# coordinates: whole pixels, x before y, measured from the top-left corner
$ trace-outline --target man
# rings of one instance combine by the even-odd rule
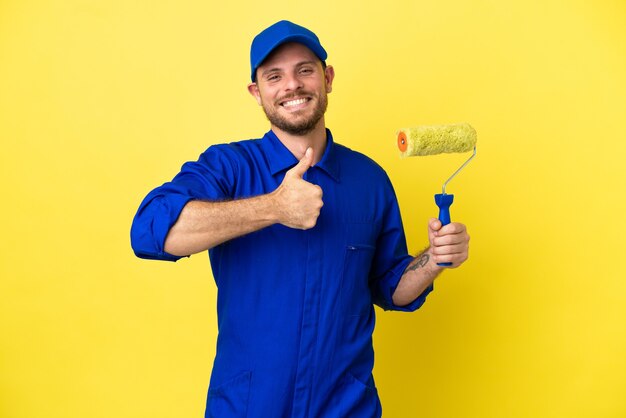
[[[195,162],[186,163],[174,179],[150,192],[142,203],[133,222],[131,234],[133,248],[138,257],[173,260],[208,249],[218,292],[218,341],[207,401],[206,417],[381,417],[381,407],[372,376],[373,356],[374,303],[387,310],[414,311],[422,305],[441,269],[436,263],[451,262],[455,268],[467,259],[469,238],[463,224],[452,223],[444,227],[434,218],[428,222],[429,248],[415,258],[408,255],[396,196],[384,171],[370,159],[335,142],[324,121],[328,93],[332,90],[334,68],[325,64],[327,55],[313,31],[283,20],[262,31],[252,42],[250,93],[264,109],[272,128],[262,138],[212,146]]]

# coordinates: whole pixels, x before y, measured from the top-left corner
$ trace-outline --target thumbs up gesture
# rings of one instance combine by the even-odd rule
[[[283,180],[279,186],[273,193],[275,199],[279,222],[284,225],[293,228],[306,230],[314,227],[316,223],[323,205],[322,197],[323,193],[321,188],[302,179],[302,177],[311,166],[313,161],[313,150],[310,146],[306,151],[304,156],[296,166],[287,171]]]

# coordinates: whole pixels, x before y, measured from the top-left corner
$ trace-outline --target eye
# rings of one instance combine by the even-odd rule
[[[266,77],[266,79],[267,81],[272,82],[278,81],[280,78],[278,74],[271,74]]]
[[[304,67],[300,69],[300,73],[303,74],[311,74],[313,71],[313,69],[309,67]]]

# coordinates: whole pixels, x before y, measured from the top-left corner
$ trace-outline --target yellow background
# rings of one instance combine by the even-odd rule
[[[322,39],[337,74],[326,120],[339,142],[368,154],[388,171],[399,197],[411,252],[418,252],[426,243],[425,220],[437,213],[432,196],[466,157],[458,154],[399,160],[394,131],[405,126],[469,121],[479,131],[478,156],[447,189],[456,195],[451,218],[466,223],[472,236],[470,261],[440,277],[426,305],[415,314],[378,312],[375,375],[386,417],[626,417],[626,285],[623,265],[626,203],[626,3],[622,0],[439,1],[261,2],[82,0],[45,1],[3,0],[0,5],[0,160],[2,199],[0,223],[0,417],[202,417],[216,339],[215,288],[205,254],[173,263],[136,260],[129,246],[129,224],[142,198],[152,188],[170,179],[184,161],[193,160],[210,144],[260,136],[269,125],[247,90],[249,44],[254,34],[283,17],[312,28]]]

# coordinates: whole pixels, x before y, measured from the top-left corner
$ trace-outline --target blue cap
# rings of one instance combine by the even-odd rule
[[[295,42],[303,44],[311,50],[321,61],[325,61],[327,57],[327,53],[321,45],[317,36],[310,30],[286,20],[282,20],[272,25],[264,30],[255,37],[252,43],[250,52],[251,74],[251,78],[254,83],[256,76],[256,70],[274,49],[283,44],[289,42]]]

